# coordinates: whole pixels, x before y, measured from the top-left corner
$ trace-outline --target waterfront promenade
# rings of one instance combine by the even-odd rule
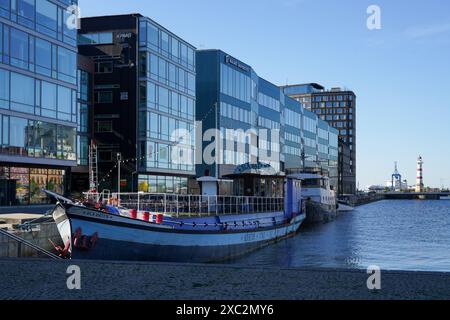
[[[277,300],[322,299],[361,299],[365,300],[394,299],[450,299],[450,274],[442,273],[381,271],[381,291],[368,291],[366,284],[368,276],[363,270],[258,268],[234,266],[123,262],[59,261],[28,259],[0,259],[0,299],[33,299],[52,300],[73,299],[78,300],[101,299],[137,299],[141,300],[178,299],[198,300],[211,299],[250,300],[273,299]],[[81,270],[81,290],[68,290],[66,285],[67,277],[66,270],[69,265],[78,265]]]

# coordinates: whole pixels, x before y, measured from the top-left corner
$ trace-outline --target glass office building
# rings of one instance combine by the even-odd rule
[[[195,48],[191,45],[149,18],[135,14],[129,15],[83,18],[79,38],[79,50],[83,55],[91,57],[95,64],[94,87],[94,134],[99,150],[99,176],[101,183],[100,188],[117,190],[117,170],[115,169],[117,153],[122,153],[121,191],[134,191],[180,193],[187,192],[188,178],[195,175],[194,156],[195,128],[194,130],[196,91],[195,86],[196,74]],[[190,155],[189,161],[173,161],[173,149],[176,144],[182,152]],[[183,136],[175,136],[177,132]]]
[[[67,192],[70,167],[75,166],[77,162],[76,134],[77,130],[77,61],[76,30],[70,30],[65,23],[69,13],[65,10],[71,3],[76,5],[77,1],[19,0],[0,0],[0,157],[0,205],[23,205],[47,203],[48,199],[40,192],[43,187],[61,193]]]
[[[197,176],[211,176],[221,180],[233,181],[232,192],[229,187],[227,191],[238,195],[261,195],[278,196],[283,194],[283,178],[286,174],[302,172],[319,172],[330,175],[336,170],[338,158],[338,132],[311,112],[303,108],[300,103],[284,94],[279,87],[259,77],[250,66],[219,50],[202,50],[197,52],[197,120],[202,122],[202,132],[204,133],[213,128],[219,128],[222,134],[215,144],[217,151],[216,157],[219,161],[217,165],[205,161],[197,166]],[[204,149],[212,142],[203,142]],[[241,136],[236,130],[240,130],[245,133]]]
[[[339,156],[340,162],[338,166],[340,169],[337,175],[339,194],[356,194],[356,96],[354,92],[337,88],[327,90],[319,84],[313,83],[308,84],[292,85],[282,87],[283,92],[287,95],[301,103],[305,108],[316,114],[319,118],[338,130],[339,138],[342,144],[341,150],[349,149],[349,156],[345,155]]]

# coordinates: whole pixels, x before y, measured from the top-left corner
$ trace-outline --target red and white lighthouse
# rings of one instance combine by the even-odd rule
[[[416,192],[424,192],[423,173],[423,160],[421,156],[420,155],[417,161],[417,171],[416,188]]]

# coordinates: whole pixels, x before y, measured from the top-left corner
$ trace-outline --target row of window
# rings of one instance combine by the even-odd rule
[[[308,117],[303,117],[303,129],[312,133],[316,133],[317,124],[317,120],[316,119],[312,119]]]
[[[8,64],[26,70],[74,84],[76,84],[77,53],[42,39],[32,36],[27,33],[0,23],[0,63]]]
[[[318,152],[320,153],[327,154],[329,153],[329,149],[327,145],[318,144]]]
[[[338,108],[336,109],[314,109],[313,111],[317,114],[353,114],[353,110],[352,108],[348,109],[344,108]]]
[[[143,170],[160,169],[191,171],[195,170],[194,159],[195,153],[193,147],[192,149],[175,146],[168,144],[149,141],[142,141],[140,153],[142,155],[146,155],[146,157],[142,158],[140,165]],[[177,154],[178,160],[180,161],[172,161],[173,156],[172,151],[176,152],[177,151],[185,154]],[[188,159],[186,160],[181,161],[181,159]]]
[[[353,130],[349,130],[344,129],[340,130],[340,135],[344,136],[348,134],[348,135],[352,136],[353,134]]]
[[[3,194],[0,198],[0,206],[8,206],[36,204],[49,204],[50,200],[44,192],[40,191],[44,188],[59,194],[64,194],[65,178],[65,170],[35,168],[13,167],[5,166],[0,168],[0,181],[15,181],[13,188],[7,187],[7,183],[2,183],[0,186],[0,194]]]
[[[285,145],[284,147],[283,145],[284,153],[287,154],[300,157],[302,156],[302,150],[299,148],[287,145]]]
[[[100,33],[79,34],[78,37],[78,44],[81,45],[89,45],[108,44],[112,44],[113,42],[113,33],[111,32],[102,32]]]
[[[144,138],[148,138],[180,143],[191,146],[195,144],[195,138],[194,125],[190,123],[152,112],[141,111],[139,115],[139,127],[140,137]]]
[[[280,102],[279,100],[259,92],[258,99],[259,104],[273,110],[280,112]]]
[[[255,118],[251,112],[242,108],[238,107],[225,103],[221,102],[220,105],[220,113],[222,117],[224,117],[245,123],[251,125],[255,124]]]
[[[353,120],[353,116],[351,115],[326,115],[322,115],[319,117],[323,120],[329,121],[348,120]]]
[[[333,122],[332,124],[334,128],[339,128],[337,129],[344,128],[352,128],[353,126],[353,122],[351,121],[344,122],[340,121],[336,121],[338,122]]]
[[[259,116],[261,117],[258,117],[258,126],[261,127],[269,129],[274,129],[279,130],[280,128],[281,127],[279,122],[263,117]]]
[[[285,132],[285,140],[288,141],[299,144],[301,144],[301,140],[302,140],[301,136],[287,132]]]
[[[195,100],[177,92],[155,84],[149,81],[140,81],[140,107],[143,108],[153,109],[176,116],[191,120],[195,120]]]
[[[318,137],[322,139],[327,140],[329,139],[329,135],[328,131],[321,128],[318,128]]]
[[[142,192],[156,193],[181,194],[187,194],[188,190],[188,178],[167,176],[153,176],[139,175],[139,191]]]
[[[76,91],[69,88],[44,81],[36,80],[35,79],[21,74],[0,69],[0,108],[51,118],[72,122],[77,122],[77,116]]]
[[[259,146],[258,146],[260,149],[278,153],[280,150],[280,144],[277,142],[273,142],[262,139],[260,139],[259,142]]]
[[[146,20],[141,20],[139,33],[140,45],[148,48],[170,59],[174,62],[189,68],[190,70],[195,71],[195,50],[175,37],[160,29],[152,23]]]
[[[141,52],[140,55],[140,76],[149,78],[179,90],[193,96],[195,96],[196,91],[195,74],[187,71],[179,67],[163,58],[151,53]]]
[[[76,4],[78,1],[62,0],[68,5],[64,8],[59,6],[47,0],[0,0],[0,16],[10,20],[23,26],[36,31],[45,35],[66,43],[72,46],[76,47],[77,43],[77,31],[73,22],[75,22],[72,18],[73,13],[67,10],[69,4]]]
[[[350,102],[346,101],[347,102],[342,101],[340,102],[328,102],[314,103],[310,104],[315,108],[344,108],[348,107],[350,108],[354,105]]]
[[[76,128],[68,127],[40,121],[29,120],[22,118],[3,115],[0,123],[1,143],[2,146],[0,150],[2,154],[40,158],[67,160],[76,160]]]
[[[289,109],[285,109],[284,111],[284,115],[286,123],[286,125],[288,125],[299,129],[302,127],[301,124],[301,120],[302,116],[301,114]]]
[[[251,100],[256,100],[256,83],[248,76],[243,73],[236,70],[222,63],[221,64],[221,76],[221,92],[226,95],[230,96],[247,103],[251,103]]]
[[[314,102],[318,102],[339,101],[353,101],[353,96],[351,95],[326,95],[324,96],[314,96],[313,100]]]

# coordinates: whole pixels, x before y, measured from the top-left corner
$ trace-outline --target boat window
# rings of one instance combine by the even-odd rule
[[[321,187],[321,180],[319,179],[304,179],[302,185],[303,183],[303,187],[308,188],[316,188]]]

